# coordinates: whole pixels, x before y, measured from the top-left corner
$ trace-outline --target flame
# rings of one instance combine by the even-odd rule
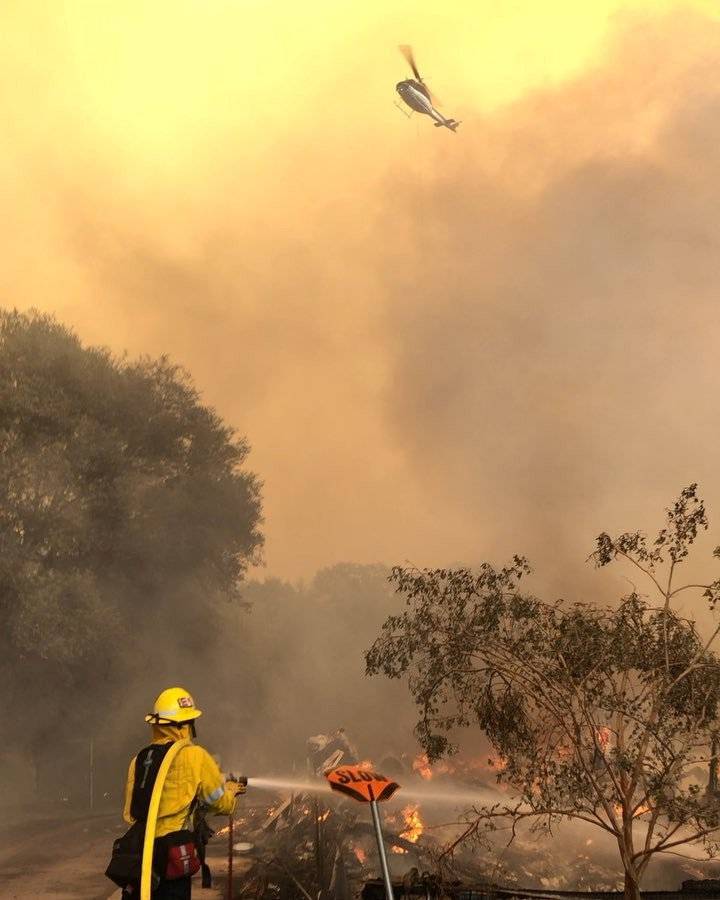
[[[596,729],[596,740],[601,752],[605,753],[609,747],[611,735],[611,731],[609,727],[603,726]]]
[[[405,854],[409,851],[396,845],[392,845],[394,846],[391,846],[391,852],[395,854]]]
[[[330,810],[326,810],[325,812],[317,817],[317,821],[319,822],[323,822],[328,818],[330,814]]]
[[[425,827],[419,812],[419,805],[415,804],[410,804],[403,809],[402,813],[406,827],[404,831],[400,833],[401,837],[415,844],[423,833]]]
[[[365,864],[367,859],[367,855],[364,850],[360,847],[354,847],[353,851],[357,859],[361,864]]]
[[[468,775],[476,771],[485,772],[489,770],[496,773],[504,771],[508,764],[507,759],[499,755],[490,758],[482,757],[469,759],[455,758],[453,762],[444,759],[437,761],[431,765],[426,754],[422,753],[415,757],[412,764],[412,769],[420,775],[424,780],[430,780],[438,775]]]
[[[230,826],[228,825],[222,828],[216,832],[215,833],[216,836],[221,836],[227,834],[230,830]]]
[[[442,774],[454,774],[457,770],[457,766],[451,763],[447,760],[439,760],[431,765],[428,758],[427,754],[423,753],[415,757],[412,764],[412,769],[419,774],[424,780],[431,780],[435,775]]]
[[[412,764],[413,770],[419,773],[424,780],[431,780],[433,776],[433,771],[429,763],[427,754],[423,754],[417,755]]]
[[[441,759],[431,765],[426,753],[422,753],[414,758],[412,765],[413,770],[428,781],[438,775],[469,775],[475,772],[503,772],[507,767],[507,759],[499,754],[491,757],[477,757],[473,759],[464,759],[457,757],[452,762],[447,759]]]
[[[508,762],[507,758],[500,755],[488,759],[488,766],[493,770],[498,772],[502,772],[507,768]]]
[[[652,808],[648,805],[641,805],[633,814],[633,818],[636,818],[646,814],[652,812]],[[615,803],[613,805],[613,809],[617,817],[623,817],[623,808],[621,804]]]

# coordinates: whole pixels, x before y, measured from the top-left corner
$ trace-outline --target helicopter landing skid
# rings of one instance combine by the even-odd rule
[[[408,118],[408,119],[412,117],[412,111],[408,113],[402,106],[396,102],[394,102],[394,104],[399,111],[406,117]]]

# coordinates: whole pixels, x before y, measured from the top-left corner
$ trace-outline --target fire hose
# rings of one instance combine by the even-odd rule
[[[151,900],[152,884],[152,867],[157,817],[163,788],[171,763],[180,750],[191,743],[190,738],[185,738],[174,743],[167,752],[159,769],[153,789],[149,806],[144,839],[141,873],[140,900]]]

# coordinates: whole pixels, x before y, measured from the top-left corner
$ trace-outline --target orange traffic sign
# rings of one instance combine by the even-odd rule
[[[366,767],[350,765],[337,768],[325,773],[332,789],[346,794],[361,802],[368,802],[388,800],[400,786],[386,777]]]

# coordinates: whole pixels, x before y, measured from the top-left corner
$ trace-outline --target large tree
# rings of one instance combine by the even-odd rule
[[[634,899],[651,858],[692,843],[712,852],[718,828],[718,800],[698,776],[714,761],[720,696],[720,661],[713,651],[720,626],[702,637],[695,622],[680,615],[676,607],[679,595],[696,590],[713,609],[720,595],[720,581],[676,586],[675,577],[699,531],[708,527],[705,510],[692,484],[668,512],[666,525],[651,542],[639,531],[614,538],[601,533],[592,557],[598,567],[622,559],[648,582],[651,598],[635,589],[615,606],[543,601],[520,589],[530,569],[522,557],[500,570],[486,564],[479,571],[394,569],[391,578],[408,605],[403,613],[388,619],[366,658],[368,674],[410,675],[410,689],[420,711],[417,734],[431,760],[453,750],[449,734],[470,726],[482,728],[503,764],[497,779],[508,787],[514,799],[474,808],[460,841],[470,839],[503,823],[513,831],[524,819],[543,829],[562,819],[585,822],[602,830],[616,842],[625,876],[625,896]]]
[[[171,654],[199,654],[212,643],[213,608],[223,601],[239,599],[239,586],[248,563],[256,559],[262,544],[260,486],[255,476],[244,467],[249,446],[210,408],[202,403],[188,375],[165,358],[130,362],[99,348],[85,347],[72,332],[47,315],[0,311],[0,660],[5,718],[18,726],[12,734],[31,746],[42,745],[55,730],[116,711],[121,681],[142,670],[150,691],[153,674]]]

